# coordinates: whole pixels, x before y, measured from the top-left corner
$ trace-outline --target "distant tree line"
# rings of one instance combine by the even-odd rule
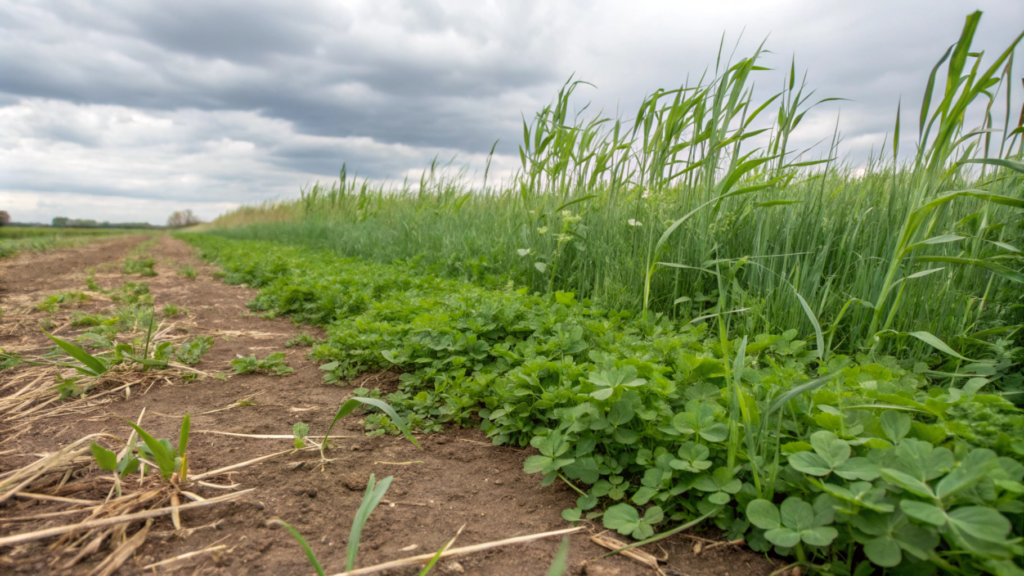
[[[144,222],[111,223],[106,221],[101,222],[91,219],[79,219],[64,217],[53,217],[51,226],[57,228],[104,228],[127,229],[158,229],[165,227],[157,226]],[[168,218],[166,228],[178,228],[196,225],[202,222],[190,209],[175,211]],[[11,221],[11,217],[8,211],[0,210],[0,226],[8,225],[21,226],[31,225],[36,226],[45,226],[45,224],[15,223]]]
[[[173,212],[169,217],[167,223],[167,227],[172,228],[178,228],[196,225],[201,223],[201,220],[189,209]]]
[[[131,228],[152,229],[161,227],[144,222],[113,223],[107,222],[98,222],[92,219],[76,219],[65,217],[55,217],[52,221],[52,226],[59,228]]]

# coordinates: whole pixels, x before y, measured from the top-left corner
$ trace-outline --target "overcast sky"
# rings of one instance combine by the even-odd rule
[[[579,102],[629,117],[648,92],[677,86],[712,66],[723,31],[730,46],[742,35],[737,53],[745,56],[767,37],[767,65],[780,69],[754,77],[759,87],[778,87],[793,55],[819,97],[841,96],[851,101],[822,105],[796,133],[797,146],[831,136],[838,113],[844,153],[856,164],[892,130],[898,98],[903,97],[905,150],[913,144],[919,104],[930,68],[958,35],[969,10],[985,11],[974,45],[993,59],[1024,27],[1024,1],[998,0],[969,3],[942,0],[841,2],[820,0],[628,2],[339,1],[185,0],[150,2],[135,0],[0,0],[0,205],[17,221],[48,221],[55,216],[163,223],[172,210],[191,208],[206,220],[245,202],[296,196],[302,184],[335,179],[342,163],[361,176],[400,180],[407,174],[417,176],[436,154],[480,170],[492,142],[501,138],[492,170],[509,171],[517,166],[522,114],[530,118],[573,73],[597,86],[578,90]]]

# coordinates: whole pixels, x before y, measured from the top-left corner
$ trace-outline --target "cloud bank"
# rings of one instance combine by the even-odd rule
[[[797,147],[831,137],[837,121],[850,159],[861,159],[892,130],[897,102],[902,97],[905,126],[912,123],[931,66],[957,37],[968,9],[954,1],[830,3],[791,0],[779,2],[549,2],[315,1],[296,3],[214,0],[165,3],[118,0],[30,2],[0,1],[0,171],[0,205],[20,221],[46,221],[59,215],[117,221],[138,219],[160,224],[172,210],[190,207],[206,219],[242,203],[295,195],[302,184],[335,178],[342,162],[353,172],[375,179],[414,177],[436,156],[479,168],[494,141],[500,139],[492,172],[507,173],[515,168],[522,123],[549,100],[572,73],[598,86],[577,91],[580,104],[629,117],[645,94],[698,78],[714,62],[722,36],[742,57],[766,40],[767,65],[787,70],[793,54],[819,96],[840,96],[851,100],[818,108],[795,135]],[[1015,0],[980,2],[984,15],[975,46],[995,54],[1020,33],[1024,5]],[[783,72],[764,72],[756,82],[765,95],[781,86]],[[904,129],[905,145],[909,147],[917,130]]]

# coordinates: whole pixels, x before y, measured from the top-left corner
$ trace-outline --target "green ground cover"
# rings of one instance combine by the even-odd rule
[[[1020,36],[992,59],[970,48],[981,13],[968,16],[960,39],[938,60],[925,90],[914,152],[888,144],[860,171],[840,162],[840,134],[822,157],[791,149],[790,136],[817,102],[788,65],[781,92],[759,103],[753,100],[753,79],[766,73],[761,51],[741,60],[720,59],[707,75],[676,89],[654,91],[631,120],[570,112],[580,83],[571,81],[524,129],[520,171],[507,181],[474,186],[466,173],[432,166],[416,184],[375,187],[342,174],[339,183],[304,190],[300,200],[245,207],[221,218],[209,234],[184,236],[226,271],[226,280],[260,288],[253,309],[325,327],[328,338],[312,347],[328,382],[342,382],[363,371],[394,367],[403,372],[400,389],[386,398],[417,430],[432,431],[447,423],[479,426],[497,442],[537,448],[526,470],[579,491],[577,506],[564,512],[567,521],[599,516],[606,527],[638,539],[703,516],[757,550],[774,550],[816,571],[835,574],[1021,573],[1024,554],[1024,415],[1024,332],[1024,129],[1011,105],[1012,57]],[[371,433],[396,432],[387,416],[375,413],[366,420]],[[894,142],[905,123],[897,108]]]
[[[462,281],[411,273],[408,266],[384,265],[339,257],[331,251],[189,234],[186,238],[226,272],[225,280],[260,288],[251,308],[326,327],[327,341],[314,347],[328,381],[339,382],[363,371],[394,367],[403,371],[400,389],[386,398],[415,429],[430,431],[445,423],[480,426],[498,443],[538,448],[525,466],[545,483],[566,482],[580,492],[576,507],[563,512],[568,521],[603,513],[604,525],[639,539],[672,525],[707,515],[732,538],[744,537],[755,550],[774,550],[835,574],[870,573],[880,565],[921,574],[943,569],[966,573],[1016,574],[1024,523],[1023,414],[1001,395],[990,363],[979,362],[947,388],[932,384],[961,360],[937,351],[923,362],[862,354],[850,356],[823,351],[816,336],[795,332],[728,338],[721,322],[693,323],[606,309],[570,293],[530,294],[524,289],[493,290]],[[377,413],[366,420],[370,429],[395,432],[387,417]]]
[[[133,233],[140,233],[139,230],[87,228],[66,228],[3,226],[0,230],[0,258],[9,257],[19,252],[30,251],[41,251],[77,245],[113,235]]]

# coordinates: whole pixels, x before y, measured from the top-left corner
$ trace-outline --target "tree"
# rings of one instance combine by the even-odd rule
[[[10,214],[6,211],[0,211],[0,226],[2,226],[10,222],[11,220]]]
[[[195,225],[201,223],[201,220],[189,209],[172,212],[167,221],[167,226],[171,228],[177,228]]]
[[[62,228],[68,225],[69,218],[65,217],[54,217],[52,221],[52,226]]]

